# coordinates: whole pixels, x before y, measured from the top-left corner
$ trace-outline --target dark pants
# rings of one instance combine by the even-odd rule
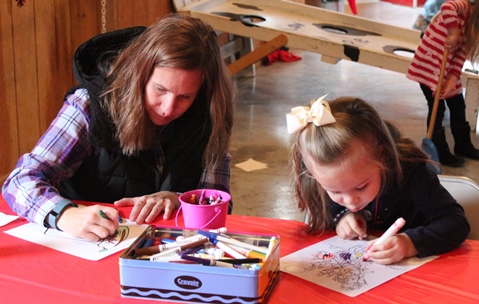
[[[465,101],[462,93],[455,96],[447,99],[440,99],[438,108],[437,115],[434,127],[434,131],[440,131],[442,128],[442,124],[446,108],[444,107],[446,102],[449,109],[450,115],[450,123],[451,129],[454,133],[454,130],[459,130],[469,125],[466,119],[465,108],[466,110]],[[434,97],[433,93],[431,89],[424,85],[420,84],[421,89],[427,101],[428,106],[427,127],[429,129],[429,125],[433,108],[434,101]]]

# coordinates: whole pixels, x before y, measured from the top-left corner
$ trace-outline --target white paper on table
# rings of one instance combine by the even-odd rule
[[[28,223],[6,231],[4,233],[35,243],[72,255],[82,258],[96,261],[127,248],[149,225],[139,225],[124,218],[115,235],[104,239],[98,242],[92,242],[74,237],[64,232],[53,229],[46,228],[36,223]]]
[[[363,254],[368,241],[364,240],[345,240],[335,236],[310,246],[286,256],[280,259],[280,270],[303,279],[352,297],[356,296],[388,281],[404,273],[414,269],[438,257],[439,256],[433,256],[421,259],[417,258],[409,258],[395,264],[389,265],[382,265],[363,260]]]
[[[0,226],[3,226],[13,221],[19,217],[19,216],[12,215],[8,215],[1,212],[0,213]]]

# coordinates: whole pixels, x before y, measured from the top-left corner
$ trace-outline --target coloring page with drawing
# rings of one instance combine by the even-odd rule
[[[421,259],[417,258],[409,258],[397,263],[389,265],[382,265],[363,260],[364,251],[368,242],[367,240],[344,240],[336,236],[330,238],[283,257],[280,260],[280,270],[303,279],[349,296],[354,297],[386,282],[404,273],[414,269],[438,257],[439,256],[433,256]]]
[[[4,233],[35,243],[72,255],[82,258],[96,261],[127,248],[148,226],[147,224],[140,225],[123,218],[123,224],[120,225],[115,235],[104,239],[98,242],[92,242],[74,237],[64,232],[53,229],[46,228],[35,223],[28,223],[6,231]]]

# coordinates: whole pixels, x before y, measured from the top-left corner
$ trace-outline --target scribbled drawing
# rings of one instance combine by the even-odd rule
[[[118,230],[116,231],[114,235],[110,236],[99,241],[97,245],[101,248],[99,252],[103,252],[115,247],[128,238],[129,232],[129,227],[127,226],[119,226]]]
[[[294,269],[294,272],[315,272],[316,277],[326,277],[340,284],[340,288],[349,291],[360,289],[368,285],[367,274],[374,273],[369,267],[372,263],[363,260],[364,246],[354,246],[346,249],[342,249],[332,245],[330,246],[331,251],[319,251],[312,255],[310,259],[306,261],[302,266],[296,265],[289,265],[287,270],[290,271]]]
[[[334,255],[331,253],[326,253],[325,254],[324,253],[322,257],[323,261],[325,259],[330,259],[334,258]]]
[[[118,230],[116,231],[114,235],[105,238],[95,243],[100,248],[99,252],[103,252],[113,248],[119,245],[119,244],[127,239],[131,229],[127,226],[119,226]],[[90,241],[74,237],[74,236],[70,235],[54,229],[47,228],[44,232],[45,236],[57,238],[72,239],[80,242],[91,243]]]
[[[285,256],[280,259],[280,270],[290,274],[346,295],[352,297],[356,296],[390,280],[406,272],[416,268],[438,257],[432,256],[424,259],[414,258],[409,258],[397,263],[390,265],[377,264],[370,260],[364,260],[364,256],[365,250],[368,244],[368,240],[345,240],[335,236],[319,242]]]

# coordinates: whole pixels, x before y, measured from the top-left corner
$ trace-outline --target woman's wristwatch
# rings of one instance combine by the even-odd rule
[[[57,222],[59,218],[65,210],[69,207],[78,207],[78,205],[68,200],[63,200],[56,204],[55,206],[49,213],[46,217],[44,222],[44,226],[48,228],[52,228],[60,231],[62,230],[57,227]]]

